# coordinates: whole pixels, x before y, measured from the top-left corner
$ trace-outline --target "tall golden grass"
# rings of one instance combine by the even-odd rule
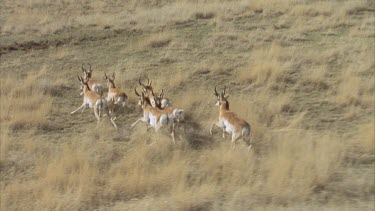
[[[2,210],[23,209],[27,207],[42,208],[50,210],[79,209],[90,209],[100,206],[114,204],[120,201],[135,199],[140,203],[148,198],[153,198],[156,206],[161,202],[166,209],[192,209],[197,206],[203,209],[238,207],[244,208],[250,205],[255,198],[269,197],[276,204],[282,204],[305,200],[313,193],[315,188],[326,184],[339,166],[343,157],[343,150],[340,146],[338,138],[314,135],[306,131],[281,132],[266,141],[272,141],[273,146],[261,155],[254,152],[249,154],[245,148],[236,150],[230,150],[227,143],[221,143],[216,147],[198,151],[192,150],[187,146],[173,148],[168,141],[161,140],[151,146],[143,144],[143,140],[134,140],[130,149],[125,153],[118,154],[111,144],[93,139],[74,139],[62,145],[58,151],[45,154],[34,154],[39,144],[26,155],[34,155],[31,163],[37,167],[31,170],[30,179],[9,181],[2,189]]]

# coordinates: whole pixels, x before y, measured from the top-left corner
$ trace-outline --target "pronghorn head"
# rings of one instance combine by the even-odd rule
[[[146,103],[150,104],[150,102],[148,98],[147,98],[143,92],[140,94],[137,92],[136,88],[134,88],[135,93],[138,97],[139,98],[138,105],[139,105],[143,108],[145,107]]]
[[[160,94],[156,94],[154,98],[154,105],[151,106],[155,107],[162,108],[166,107],[166,105],[163,105],[163,100],[166,100],[162,97],[164,97],[164,90],[163,88]],[[150,99],[151,103],[152,105],[152,102]]]
[[[85,79],[89,80],[92,76],[92,68],[90,64],[87,65],[89,65],[89,69],[88,70],[84,68],[84,66],[82,63],[82,71],[83,71],[85,75]]]
[[[83,92],[80,94],[83,95],[81,94],[85,92],[83,91],[86,89],[89,91],[90,91],[90,89],[87,83],[87,79],[82,78],[84,77],[78,76],[77,77],[81,84],[80,90],[82,90]]]
[[[229,97],[229,95],[226,96],[226,86],[224,86],[224,90],[223,90],[220,95],[217,91],[217,86],[215,86],[214,94],[217,98],[217,101],[215,105],[217,106],[221,106],[221,105],[225,104],[226,108],[229,109],[229,102],[227,100]]]
[[[146,85],[141,82],[141,78],[140,77],[138,81],[140,86],[142,86],[142,92],[144,93],[145,97],[147,97],[150,101],[150,102],[153,107],[157,107],[156,97],[157,97],[153,90],[153,87],[151,86],[152,84],[152,80],[151,82],[147,76],[147,85]]]
[[[147,76],[147,85],[145,85],[145,84],[141,82],[141,78],[140,77],[138,81],[140,86],[142,86],[142,91],[147,95],[145,96],[150,95],[154,95],[153,88],[151,85],[152,85],[152,80],[151,82]]]
[[[138,96],[138,105],[141,105],[142,107],[142,103],[143,99],[141,98],[144,98],[144,94],[142,91],[142,95],[138,93],[136,87],[134,89],[136,96]]]
[[[111,76],[107,76],[105,72],[104,76],[105,75],[104,77],[107,82],[108,89],[109,88],[115,88],[114,79],[115,81],[115,73],[112,74],[112,78]]]

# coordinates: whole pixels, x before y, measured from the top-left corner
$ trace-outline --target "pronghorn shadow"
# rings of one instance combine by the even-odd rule
[[[177,128],[176,132],[178,137],[187,143],[190,148],[194,149],[198,149],[207,148],[212,146],[214,142],[212,137],[209,133],[208,129],[201,126],[196,119],[188,115],[186,115],[184,121],[179,124],[181,125]]]

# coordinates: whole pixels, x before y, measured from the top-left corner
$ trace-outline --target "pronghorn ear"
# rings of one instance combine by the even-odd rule
[[[83,72],[85,73],[86,72],[84,68],[84,65],[82,63],[82,67],[81,67]]]
[[[105,72],[104,77],[104,79],[108,79],[108,77]]]
[[[77,76],[79,82],[80,81],[81,83],[82,80],[80,76]]]

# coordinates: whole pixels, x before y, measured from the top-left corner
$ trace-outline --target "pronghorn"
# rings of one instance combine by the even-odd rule
[[[225,139],[225,132],[232,133],[232,137],[231,139],[232,145],[233,150],[236,144],[236,141],[242,138],[245,143],[248,144],[248,150],[250,150],[251,146],[250,140],[251,126],[244,120],[237,116],[237,114],[229,110],[229,104],[228,100],[227,100],[229,96],[225,96],[226,87],[224,87],[224,91],[219,95],[216,88],[214,93],[217,98],[216,106],[219,106],[220,108],[219,118],[218,121],[214,121],[212,125],[210,131],[211,136],[212,134],[212,130],[215,125],[223,129],[223,136]]]
[[[106,99],[108,103],[112,104],[114,104],[110,106],[110,111],[112,115],[114,111],[114,106],[120,105],[123,109],[124,108],[126,104],[126,100],[128,99],[127,95],[119,89],[115,87],[114,81],[115,79],[115,75],[113,72],[112,77],[108,77],[105,72],[105,78],[107,82],[108,92],[107,99]]]
[[[89,70],[85,69],[82,63],[82,70],[84,73],[84,78],[87,82],[90,89],[101,95],[103,94],[103,89],[102,85],[93,79],[92,78],[92,69],[90,64],[88,64],[89,66]],[[81,95],[83,94],[82,92]]]
[[[107,106],[102,98],[99,94],[95,92],[90,90],[89,86],[86,80],[79,76],[78,75],[78,79],[81,83],[81,86],[82,92],[84,96],[83,99],[83,103],[80,107],[70,113],[73,114],[80,109],[82,109],[81,114],[82,114],[87,105],[91,108],[95,109],[94,110],[95,117],[97,118],[97,126],[99,125],[100,119],[100,110],[104,110],[104,111],[110,119],[111,122],[117,130],[117,126],[109,113]]]
[[[167,98],[163,98],[164,94],[164,91],[163,88],[161,94],[155,97],[155,101],[156,107],[160,108],[163,111],[167,113],[169,118],[174,120],[174,122],[176,123],[176,127],[184,118],[184,110],[180,109],[177,109],[172,106],[172,102],[168,99]]]
[[[140,104],[143,110],[143,117],[140,118],[131,125],[131,129],[132,128],[140,121],[147,123],[147,127],[150,125],[154,128],[157,133],[162,126],[168,127],[171,131],[172,140],[175,145],[174,123],[173,119],[169,119],[168,114],[164,111],[152,106],[150,101],[148,97],[146,97],[144,93],[139,94],[136,89],[135,87],[134,89],[135,93],[139,98],[139,106]]]

